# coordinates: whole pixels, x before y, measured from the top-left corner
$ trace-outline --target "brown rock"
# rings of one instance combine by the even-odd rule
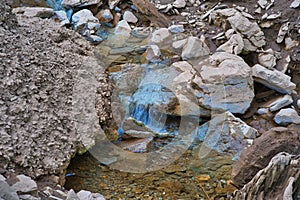
[[[258,171],[266,167],[270,161],[277,153],[281,152],[285,152],[297,155],[300,154],[300,125],[291,125],[287,128],[279,127],[273,128],[255,140],[254,139],[254,144],[245,150],[244,151],[239,159],[234,166],[232,174],[233,178],[232,179],[234,184],[238,186],[242,186],[250,181],[255,175]]]

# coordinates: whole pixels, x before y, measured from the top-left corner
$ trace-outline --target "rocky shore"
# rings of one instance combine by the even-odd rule
[[[66,172],[72,158],[89,150],[98,160],[98,164],[123,171],[144,173],[162,169],[167,174],[187,174],[188,179],[199,182],[197,186],[202,192],[191,196],[183,182],[179,189],[159,193],[158,199],[210,199],[300,199],[300,125],[299,106],[300,21],[299,16],[300,2],[296,0],[282,3],[264,0],[250,1],[255,6],[249,7],[249,2],[177,0],[149,1],[138,0],[128,1],[74,0],[50,1],[46,4],[52,7],[27,7],[26,1],[20,1],[18,7],[11,9],[17,4],[5,1],[0,7],[0,38],[3,43],[0,49],[1,64],[0,81],[0,199],[8,200],[21,199],[78,199],[82,200],[123,198],[128,199],[152,199],[151,194],[129,193],[135,190],[128,184],[128,190],[123,194],[100,195],[100,193],[63,187],[68,176],[77,176]],[[186,150],[192,155],[186,166],[172,165]],[[112,141],[113,145],[105,147],[106,141]]]

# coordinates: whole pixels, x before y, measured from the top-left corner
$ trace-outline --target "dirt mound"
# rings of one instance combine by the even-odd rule
[[[92,54],[91,48],[88,43],[81,36],[54,23],[54,20],[46,19],[18,17],[19,27],[15,16],[11,13],[11,9],[4,3],[0,5],[1,12],[0,15],[1,20],[0,29],[0,39],[2,43],[0,50],[0,106],[0,167],[8,169],[10,168],[19,169],[24,173],[33,177],[46,174],[62,174],[68,163],[72,155],[74,155],[80,146],[80,137],[75,128],[72,116],[72,97],[73,87],[75,82],[74,77],[80,67],[88,63],[92,67],[98,65]]]

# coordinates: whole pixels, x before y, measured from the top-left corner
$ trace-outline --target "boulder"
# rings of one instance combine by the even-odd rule
[[[231,54],[223,52],[217,52],[202,62],[201,62],[195,67],[199,73],[200,77],[196,76],[192,81],[192,83],[195,87],[194,92],[199,101],[200,106],[215,112],[221,111],[229,111],[233,113],[238,113],[242,114],[246,112],[250,105],[254,97],[253,84],[253,80],[251,76],[251,69],[244,61],[241,57]]]
[[[98,23],[100,21],[95,17],[94,17],[92,12],[91,11],[87,9],[83,9],[75,13],[72,17],[72,21],[74,25],[73,25],[75,30],[78,31],[82,31],[86,25],[90,22]]]
[[[231,199],[234,200],[241,200],[264,199],[281,199],[288,200],[299,199],[300,195],[300,174],[299,172],[300,168],[299,164],[300,160],[299,156],[295,155],[291,155],[285,152],[281,152],[274,156],[271,160],[266,167],[257,172],[257,174],[253,177],[251,181],[244,185],[242,189],[236,191]]]
[[[258,171],[266,167],[272,158],[277,154],[281,152],[286,152],[295,155],[300,155],[300,125],[291,125],[286,128],[284,127],[276,127],[271,129],[260,136],[259,138],[255,139],[253,144],[249,147],[242,153],[240,158],[234,166],[232,173],[232,179],[234,184],[241,187],[251,181],[252,178],[256,175]]]
[[[30,177],[23,175],[18,175],[16,178],[19,180],[14,184],[10,187],[19,194],[19,193],[21,194],[32,193],[36,192],[37,194],[37,186],[36,182],[31,179]]]
[[[0,199],[9,200],[19,200],[19,198],[15,190],[11,188],[9,184],[6,181],[5,176],[4,178],[1,174],[0,176]]]
[[[270,70],[258,64],[257,64],[252,67],[252,73],[254,80],[278,92],[285,94],[291,94],[292,92],[296,87],[294,83],[290,81],[291,77],[277,70]]]
[[[282,109],[275,115],[274,120],[277,124],[285,126],[293,123],[294,124],[300,124],[300,117],[297,112],[297,111],[291,108],[285,108],[287,109]]]
[[[186,44],[184,45],[183,50],[181,56],[183,60],[198,59],[203,57],[209,55],[210,51],[210,50],[206,44],[203,41],[196,37],[190,36],[187,40]]]
[[[100,2],[102,5],[102,0],[83,0],[85,1],[79,0],[63,0],[61,4],[62,4],[63,7],[68,8],[81,7],[93,5],[98,4],[99,6]]]

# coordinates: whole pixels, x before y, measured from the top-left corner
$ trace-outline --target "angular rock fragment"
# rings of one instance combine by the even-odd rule
[[[268,51],[268,50],[262,53],[259,53],[258,58],[258,63],[263,66],[269,69],[271,69],[276,66],[276,56],[275,58],[274,53],[270,48],[270,51]]]
[[[173,4],[174,7],[177,8],[184,8],[186,5],[186,1],[184,0],[176,0]]]
[[[22,15],[22,17],[30,17],[28,18],[34,17],[47,18],[51,18],[55,14],[53,9],[52,8],[40,7],[18,7],[13,9],[12,12],[17,15]]]
[[[115,8],[115,5],[116,7],[121,0],[110,0],[108,1],[109,3],[109,7],[111,10]]]
[[[171,25],[173,26],[169,26],[168,29],[171,33],[181,33],[185,31],[183,25]]]
[[[163,43],[170,35],[170,33],[168,29],[166,28],[161,28],[153,32],[152,36],[150,40],[150,42],[152,42],[156,44]]]
[[[11,188],[9,184],[6,181],[5,176],[4,178],[1,174],[0,176],[0,199],[7,200],[5,199],[14,200],[19,200],[19,198],[15,190]]]
[[[132,139],[123,141],[117,144],[120,147],[124,150],[130,151],[134,153],[144,153],[148,152],[150,146],[153,141],[153,137],[147,137],[149,138]]]
[[[132,29],[131,28],[127,21],[123,20],[119,21],[115,29],[114,33],[117,35],[122,35],[126,37],[129,37]]]
[[[298,8],[300,5],[300,0],[294,0],[290,6],[292,8]]]
[[[155,136],[155,133],[144,125],[143,123],[139,122],[132,118],[127,118],[129,119],[126,119],[123,125],[123,127],[124,133],[125,133],[129,136],[135,138],[146,138]]]
[[[244,45],[243,38],[239,35],[241,34],[233,34],[228,41],[222,45],[218,47],[216,51],[223,51],[229,53],[236,54],[236,55],[241,53],[244,47]]]
[[[81,1],[83,0],[63,0],[62,2],[62,6],[67,7],[65,8],[70,8],[79,7],[88,6],[102,3],[102,1],[100,0],[87,0]]]
[[[100,21],[95,17],[94,17],[92,12],[91,11],[87,9],[83,9],[75,13],[72,17],[72,21],[74,25],[74,29],[77,31],[82,31],[86,25],[90,22],[98,23]]]
[[[277,124],[285,126],[291,124],[300,124],[300,117],[297,112],[297,111],[291,108],[285,108],[287,109],[282,109],[275,115],[274,120]]]
[[[104,9],[100,11],[96,16],[101,22],[111,22],[113,20],[113,16],[110,10],[108,9]]]
[[[285,37],[288,32],[289,28],[289,22],[288,22],[286,23],[285,23],[281,26],[279,31],[278,34],[276,41],[277,43],[281,43],[283,42]]]
[[[128,22],[131,23],[137,23],[138,22],[138,18],[131,12],[129,11],[125,11],[123,15],[123,19]]]
[[[190,36],[187,40],[186,44],[184,45],[183,50],[181,56],[183,60],[186,60],[199,59],[202,57],[209,55],[210,51],[210,50],[207,45],[203,41],[196,37]]]
[[[37,186],[36,182],[31,179],[30,177],[23,175],[18,175],[16,178],[19,180],[14,184],[11,187],[18,193],[24,194],[28,193],[32,193],[36,192],[37,194]]]
[[[277,70],[270,70],[258,64],[257,64],[252,67],[252,73],[254,80],[278,92],[285,94],[291,94],[291,92],[297,87],[294,83],[290,81],[291,77]]]
[[[289,95],[284,95],[284,96],[274,99],[270,100],[272,101],[270,102],[265,103],[262,107],[267,108],[272,112],[276,111],[280,109],[293,103],[293,100],[291,96]]]

